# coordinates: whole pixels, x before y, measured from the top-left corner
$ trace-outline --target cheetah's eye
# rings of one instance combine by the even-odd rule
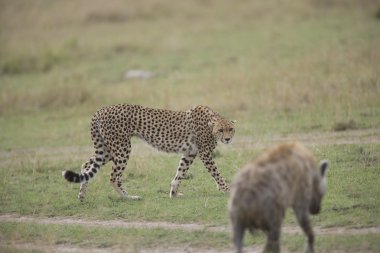
[[[229,128],[229,130],[231,133],[234,129],[233,128]]]
[[[223,129],[219,129],[218,132],[223,132]]]

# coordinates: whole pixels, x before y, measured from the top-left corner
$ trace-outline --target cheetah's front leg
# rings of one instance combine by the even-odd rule
[[[179,185],[182,179],[184,179],[189,168],[196,156],[197,155],[183,155],[179,163],[179,167],[178,165],[176,176],[173,179],[171,183],[170,196],[170,198],[177,196],[177,193]]]
[[[214,179],[217,185],[219,190],[223,192],[229,192],[230,190],[229,186],[226,183],[224,179],[220,174],[212,158],[211,152],[205,152],[201,153],[200,151],[199,156],[204,165],[207,169],[208,171]]]

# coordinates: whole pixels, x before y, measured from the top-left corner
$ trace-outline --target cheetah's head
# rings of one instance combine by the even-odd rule
[[[235,132],[235,127],[234,125],[236,121],[230,121],[221,117],[216,117],[211,120],[209,124],[212,130],[212,133],[216,139],[216,140],[220,140],[221,142],[225,144],[229,144],[231,142]]]

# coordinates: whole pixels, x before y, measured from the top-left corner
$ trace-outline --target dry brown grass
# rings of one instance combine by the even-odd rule
[[[380,90],[380,74],[378,68],[380,60],[378,21],[372,13],[377,5],[376,1],[333,0],[327,1],[238,1],[230,2],[209,0],[189,1],[150,0],[146,1],[108,1],[106,5],[100,0],[91,1],[85,0],[73,2],[40,0],[36,1],[20,1],[2,0],[0,11],[0,56],[0,115],[7,115],[35,111],[42,112],[53,109],[58,111],[83,106],[92,112],[102,105],[118,103],[137,103],[149,106],[177,109],[185,109],[197,104],[206,104],[231,117],[240,119],[250,125],[257,120],[283,120],[301,119],[297,124],[322,125],[329,121],[334,123],[324,128],[330,130],[336,122],[346,122],[352,119],[358,122],[358,127],[377,125],[375,118],[378,114]],[[123,73],[130,69],[142,69],[155,72],[156,77],[149,80],[122,80]],[[356,117],[364,113],[371,116],[365,118],[366,124]]]
[[[94,99],[93,93],[86,87],[62,86],[48,88],[47,90],[23,92],[16,92],[9,90],[2,90],[0,98],[0,115],[7,115],[17,113],[25,113],[38,111],[42,110],[61,109],[65,107],[73,107],[81,105]]]

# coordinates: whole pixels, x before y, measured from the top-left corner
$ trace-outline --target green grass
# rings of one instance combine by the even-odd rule
[[[10,164],[0,171],[1,182],[0,187],[0,211],[6,213],[15,213],[46,216],[72,216],[83,218],[137,220],[151,220],[158,221],[163,220],[181,223],[195,222],[216,225],[227,224],[227,205],[228,195],[218,192],[212,179],[198,159],[190,170],[190,179],[183,181],[180,190],[185,196],[171,200],[168,195],[170,182],[174,175],[179,158],[177,155],[157,154],[137,154],[133,153],[125,174],[126,178],[125,183],[126,189],[133,195],[139,195],[143,197],[142,201],[122,200],[109,184],[110,165],[103,167],[95,179],[91,181],[85,202],[79,203],[76,197],[80,185],[67,183],[61,176],[61,171],[68,168],[77,170],[83,161],[62,160],[49,162],[31,157],[24,159],[16,158],[14,164]],[[323,204],[323,212],[313,219],[315,224],[323,227],[346,226],[360,227],[365,226],[380,226],[380,217],[377,211],[380,207],[379,195],[380,187],[379,144],[376,145],[349,145],[325,147],[319,147],[315,150],[319,158],[328,158],[331,162],[331,168],[328,172],[328,192]],[[240,152],[230,151],[222,151],[220,156],[215,159],[223,176],[229,181],[240,167],[256,156],[258,150],[249,150]],[[288,223],[295,224],[293,215],[288,215]]]
[[[183,250],[184,244],[186,248],[196,248],[205,249],[212,248],[221,250],[232,249],[232,245],[229,233],[200,231],[185,232],[180,230],[146,229],[100,228],[90,228],[77,225],[40,225],[32,223],[27,224],[10,222],[1,222],[0,231],[2,240],[22,244],[41,245],[51,250],[62,245],[67,246],[72,246],[86,249],[90,248],[101,249],[122,249],[127,252],[139,252],[140,248],[149,249],[159,249],[163,250],[172,249]],[[317,235],[315,247],[316,252],[378,252],[380,245],[377,239],[377,235],[367,234],[369,235]],[[286,235],[282,237],[282,247],[286,247],[291,252],[303,252],[306,247],[306,238],[302,235]],[[245,246],[262,245],[266,242],[263,233],[258,233],[253,237],[246,234]],[[0,245],[1,252],[40,252],[37,250],[17,250],[11,246]]]
[[[145,248],[149,248],[162,247],[163,244],[177,247],[181,245],[186,245],[192,247],[212,247],[221,248],[229,244],[228,234],[224,233],[212,233],[201,231],[195,231],[189,232],[178,230],[173,231],[160,229],[134,229],[112,228],[90,228],[74,225],[49,225],[27,224],[7,222],[1,222],[1,229],[2,239],[9,241],[17,241],[25,243],[29,243],[51,245],[69,244],[84,248],[88,247],[93,248],[109,248],[116,245],[120,248],[126,249],[130,252],[138,252],[138,249]]]
[[[314,223],[324,227],[345,226],[359,227],[366,226],[378,226],[380,221],[380,216],[377,211],[380,205],[379,198],[376,197],[380,192],[379,182],[380,160],[379,145],[346,145],[342,146],[335,146],[323,148],[319,147],[315,150],[320,158],[327,158],[332,162],[328,171],[328,190],[327,195],[324,199],[321,215],[313,217]],[[295,224],[295,220],[293,215],[287,215],[291,222]]]
[[[175,172],[179,156],[161,153],[154,154],[144,153],[133,153],[126,173],[125,184],[130,193],[142,195],[143,201],[122,200],[108,183],[109,165],[104,167],[90,185],[86,200],[82,204],[76,199],[79,185],[65,182],[60,173],[63,168],[78,168],[82,161],[74,159],[45,160],[39,156],[30,155],[12,158],[14,162],[0,167],[0,207],[1,213],[13,213],[45,217],[63,216],[89,219],[135,221],[167,221],[179,223],[189,223],[193,222],[211,225],[228,225],[227,204],[228,196],[218,192],[211,178],[197,159],[190,171],[190,179],[183,181],[180,189],[186,196],[173,199],[168,198],[169,183]],[[327,158],[332,162],[328,174],[328,191],[323,203],[322,213],[312,219],[313,225],[321,227],[335,227],[340,226],[359,227],[379,226],[380,217],[378,211],[380,207],[380,202],[377,196],[380,194],[379,181],[380,168],[379,163],[379,144],[357,145],[320,146],[312,148],[319,159]],[[87,228],[78,226],[9,224],[2,221],[1,234],[4,241],[25,243],[42,242],[53,247],[63,243],[80,247],[114,247],[125,248],[132,252],[141,247],[154,248],[158,245],[189,245],[196,247],[224,248],[230,245],[229,233],[167,231],[160,229],[149,230],[145,229],[119,229]],[[379,245],[376,240],[377,235],[346,235],[326,236],[318,235],[316,247],[322,251],[333,248],[337,252],[357,252],[362,249],[368,252],[377,252]],[[230,181],[232,177],[242,165],[256,156],[261,150],[227,151],[218,151],[216,161],[223,175]],[[285,235],[282,240],[284,245],[292,252],[302,252],[305,246],[305,237]],[[244,243],[262,245],[265,241],[260,233],[252,237],[248,236]],[[294,216],[290,210],[285,219],[286,224],[296,225]],[[4,251],[14,252],[12,247],[7,247]],[[90,238],[84,238],[90,233]]]
[[[337,252],[335,253],[344,252],[378,252],[380,249],[380,244],[378,241],[378,235],[372,234],[366,235],[316,235],[315,248],[315,252]],[[283,243],[287,248],[289,252],[304,252],[306,249],[306,240],[304,236],[299,235],[297,236],[284,236],[282,240]]]
[[[50,1],[3,0],[0,5],[0,212],[42,216],[72,216],[77,218],[169,221],[224,225],[228,223],[226,205],[228,196],[218,192],[214,183],[198,160],[191,169],[191,178],[183,182],[180,189],[186,196],[175,199],[168,199],[169,186],[179,159],[177,155],[156,154],[134,151],[126,172],[125,184],[130,193],[143,196],[143,201],[128,201],[120,199],[108,183],[110,165],[105,166],[90,185],[85,203],[76,201],[79,186],[65,182],[60,171],[70,168],[77,170],[87,158],[81,153],[71,157],[63,153],[61,157],[49,153],[53,148],[90,147],[89,124],[92,113],[107,104],[132,103],[183,111],[197,104],[207,105],[229,118],[237,120],[237,137],[248,136],[254,140],[262,140],[262,136],[372,128],[380,128],[380,46],[379,19],[375,17],[379,6],[375,1],[336,0],[328,1],[221,1],[116,1],[86,0],[78,2]],[[324,227],[346,226],[355,227],[379,226],[380,145],[376,144],[311,146],[318,157],[331,159],[331,169],[328,173],[329,186],[321,215],[313,217],[313,224]],[[43,242],[51,234],[51,244],[56,244],[60,235],[71,245],[106,243],[100,237],[105,233],[114,233],[116,239],[110,243],[127,247],[121,237],[129,237],[132,249],[141,242],[128,231],[96,231],[93,239],[75,239],[71,234],[87,233],[86,228],[35,225],[28,231],[22,224],[8,224],[1,228],[0,239],[27,242],[34,236]],[[338,252],[379,251],[374,235],[321,237],[319,252],[335,248]],[[216,161],[223,175],[230,181],[239,168],[258,154],[259,149],[222,150]],[[147,236],[152,246],[171,243],[177,238],[181,245],[189,243],[184,232],[133,230],[142,237]],[[203,232],[189,238],[198,246],[223,247],[229,244],[228,236]],[[156,77],[148,80],[123,80],[124,73],[132,68],[153,71]],[[285,236],[286,246],[295,251],[305,248],[302,236]],[[293,215],[289,212],[285,223],[296,224]],[[38,153],[38,148],[46,152],[46,158]],[[16,156],[8,157],[8,151],[15,152]],[[18,252],[14,247],[3,250]],[[213,242],[209,245],[203,237]]]

